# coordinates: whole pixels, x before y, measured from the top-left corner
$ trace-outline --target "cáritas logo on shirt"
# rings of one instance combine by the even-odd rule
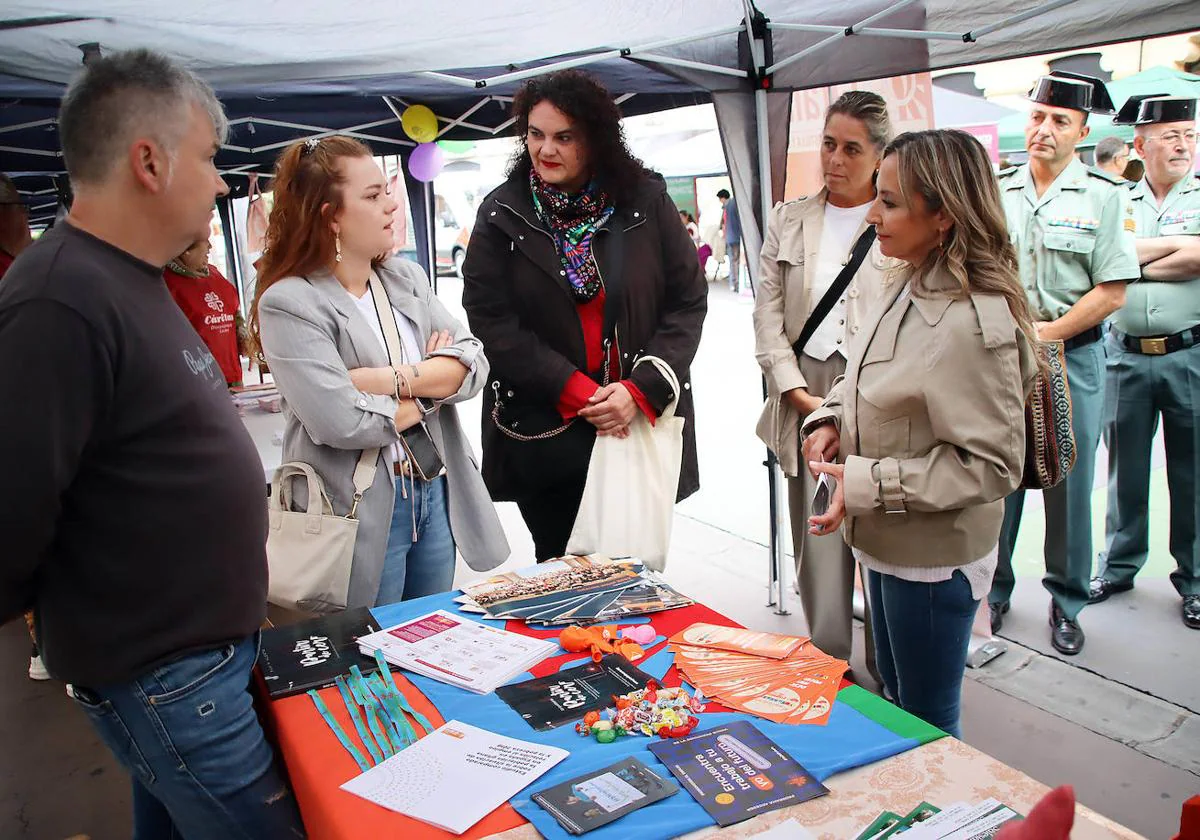
[[[182,353],[187,367],[194,375],[203,377],[209,380],[214,387],[219,386],[224,387],[225,383],[224,377],[215,359],[205,345],[199,345],[192,349],[184,349]]]

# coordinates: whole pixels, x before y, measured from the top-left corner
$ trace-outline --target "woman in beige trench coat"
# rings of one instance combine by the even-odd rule
[[[961,131],[928,131],[899,136],[885,151],[878,182],[879,195],[867,218],[877,230],[883,252],[908,264],[863,328],[848,362],[846,375],[805,423],[804,453],[814,474],[825,473],[838,481],[827,514],[810,518],[811,533],[832,534],[841,527],[857,561],[866,567],[878,667],[887,690],[902,708],[957,737],[961,686],[973,616],[992,579],[1005,497],[1019,485],[1025,458],[1024,403],[1037,369],[1031,343],[1034,333],[990,162],[976,139]]]

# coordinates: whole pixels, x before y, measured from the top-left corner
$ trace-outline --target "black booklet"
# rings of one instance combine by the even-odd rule
[[[617,763],[532,794],[531,799],[554,817],[564,829],[573,834],[582,834],[607,824],[631,812],[669,797],[678,792],[678,787],[649,768],[635,757],[629,757]]]
[[[258,663],[270,697],[277,699],[334,684],[336,676],[349,673],[351,666],[358,664],[364,675],[377,671],[375,660],[360,654],[357,638],[382,629],[367,607],[339,612],[290,625],[263,630]]]
[[[580,719],[589,711],[599,710],[613,705],[612,696],[625,694],[645,688],[651,678],[631,664],[625,657],[618,654],[610,654],[603,657],[600,663],[590,662],[554,674],[496,688],[496,694],[519,714],[536,730],[540,731]]]
[[[730,724],[699,732],[674,740],[651,742],[649,749],[723,828],[766,812],[796,804],[827,794],[828,790],[797,762],[748,721],[735,721]]]

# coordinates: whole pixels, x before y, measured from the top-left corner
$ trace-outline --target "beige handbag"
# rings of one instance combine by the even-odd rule
[[[675,412],[681,391],[677,376],[664,359],[645,355],[635,361],[634,368],[643,363],[652,364],[669,384],[675,396],[652,426],[639,410],[630,426],[629,437],[598,436],[593,447],[581,503],[566,549],[567,553],[583,555],[597,553],[615,557],[632,556],[642,560],[650,570],[663,571],[668,554],[683,453],[684,418],[676,416]]]
[[[353,479],[355,494],[351,509],[345,517],[335,515],[321,479],[312,466],[301,462],[284,463],[275,471],[269,505],[269,528],[266,546],[269,570],[268,602],[286,609],[314,613],[326,613],[346,609],[358,522],[356,515],[359,502],[375,478],[380,448],[364,449],[356,466]],[[292,511],[291,481],[302,477],[308,481],[308,511]]]

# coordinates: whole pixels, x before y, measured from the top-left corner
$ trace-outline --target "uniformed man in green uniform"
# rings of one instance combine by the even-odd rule
[[[1125,306],[1113,315],[1107,343],[1107,398],[1105,430],[1109,456],[1109,482],[1106,530],[1107,552],[1101,556],[1101,574],[1090,582],[1092,604],[1129,589],[1148,556],[1148,505],[1151,444],[1160,419],[1163,427],[1170,506],[1169,549],[1178,566],[1170,577],[1182,599],[1182,620],[1187,627],[1200,630],[1200,498],[1196,490],[1200,471],[1200,182],[1194,177],[1197,100],[1159,96],[1137,96],[1127,101],[1114,123],[1137,125],[1134,147],[1146,165],[1145,178],[1132,185],[1131,196],[1137,227],[1137,249],[1143,279],[1129,287]]]
[[[1125,303],[1125,284],[1139,276],[1128,190],[1113,176],[1087,167],[1075,157],[1075,147],[1088,135],[1088,113],[1114,113],[1111,100],[1101,80],[1059,71],[1039,79],[1029,97],[1033,103],[1025,134],[1029,162],[1000,173],[1000,187],[1021,276],[1042,339],[1064,341],[1077,453],[1076,465],[1063,483],[1044,492],[1046,522],[1044,587],[1051,593],[1050,618],[1052,646],[1071,656],[1082,649],[1085,637],[1076,617],[1088,600],[1093,557],[1091,497],[1104,402],[1104,348],[1100,324]],[[1018,490],[1006,502],[996,573],[989,598],[994,632],[999,629],[1013,590],[1012,553],[1023,507],[1024,491]]]

